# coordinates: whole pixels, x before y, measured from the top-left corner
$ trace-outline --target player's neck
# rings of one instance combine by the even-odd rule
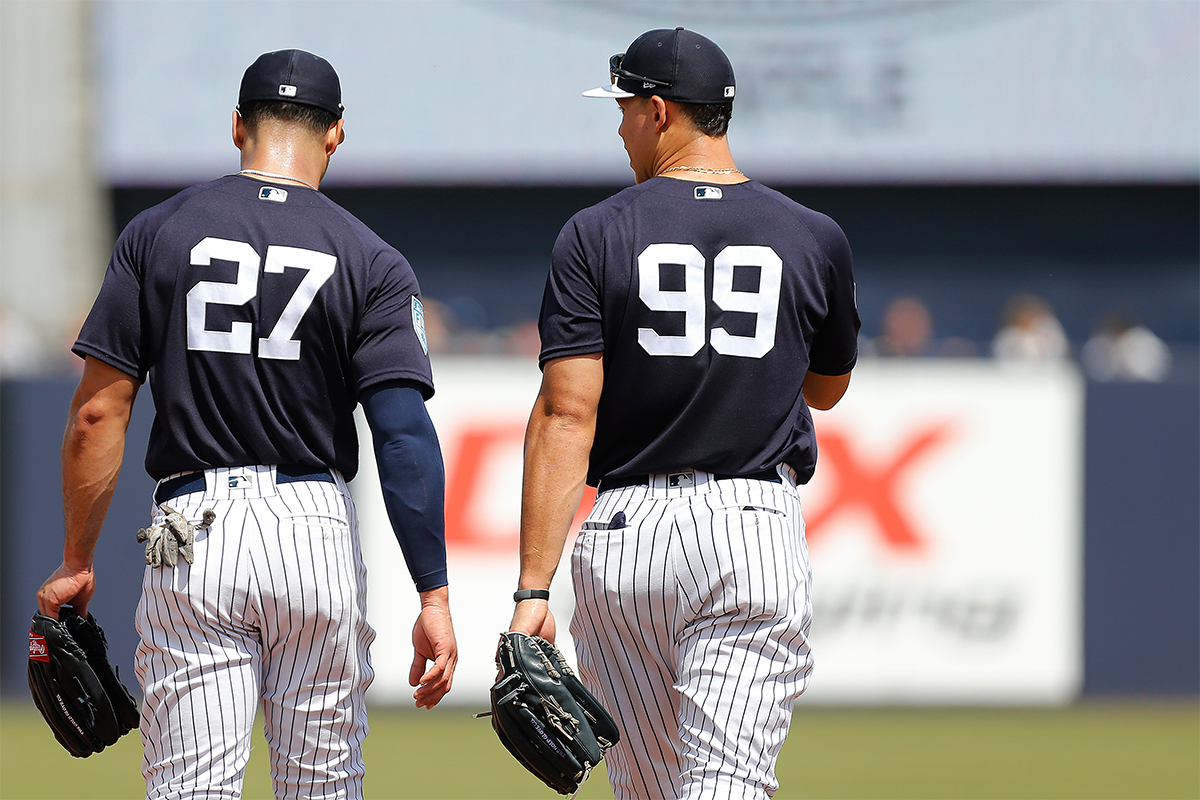
[[[710,183],[730,184],[743,182],[748,179],[736,166],[725,138],[715,139],[704,135],[687,142],[684,146],[667,154],[660,159],[654,174],[660,176],[683,180]]]
[[[328,157],[318,148],[314,148],[308,143],[277,139],[260,142],[249,141],[242,151],[241,171],[276,182],[307,186],[314,189],[318,188],[328,163]]]

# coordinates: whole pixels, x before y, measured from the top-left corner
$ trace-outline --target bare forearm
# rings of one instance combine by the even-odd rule
[[[521,565],[520,588],[547,588],[560,561],[569,529],[584,493],[589,454],[594,432],[594,420],[549,414],[540,402],[533,414],[527,431],[521,524]]]
[[[84,422],[76,414],[70,422],[64,440],[62,455],[63,494],[66,535],[64,560],[69,566],[82,567],[90,564],[98,536],[115,488],[123,456],[125,427],[116,421]]]
[[[65,527],[64,564],[81,569],[90,566],[97,539],[115,488],[123,457],[125,438],[137,385],[125,377],[89,362],[89,369],[73,400],[62,447],[62,479]],[[109,380],[113,381],[97,389],[91,381]]]

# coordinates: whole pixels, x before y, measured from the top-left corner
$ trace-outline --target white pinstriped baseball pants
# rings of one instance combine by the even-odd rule
[[[165,502],[189,520],[199,520],[207,507],[217,512],[211,529],[197,531],[192,566],[180,559],[177,567],[146,568],[136,621],[141,640],[134,667],[145,696],[141,724],[148,800],[213,800],[240,797],[256,711],[261,697],[276,798],[362,799],[362,743],[367,733],[364,694],[373,677],[368,651],[375,634],[366,621],[365,575],[353,502],[342,478],[335,474],[335,482],[308,481],[276,484],[273,466],[207,470],[206,489]],[[154,506],[154,523],[162,523],[163,511]]]
[[[778,786],[773,769],[789,728],[794,700],[805,690],[813,664],[807,637],[812,615],[811,574],[800,504],[789,472],[783,483],[746,479],[713,480],[708,474],[695,471],[692,486],[669,488],[668,476],[653,476],[650,485],[602,491],[571,552],[576,608],[571,625],[584,682],[618,718],[622,741],[608,752],[606,763],[616,800],[722,800],[771,798]],[[607,530],[618,510],[626,516],[626,527]]]

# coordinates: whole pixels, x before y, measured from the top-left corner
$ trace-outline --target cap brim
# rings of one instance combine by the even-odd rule
[[[634,97],[634,94],[620,89],[614,84],[610,84],[582,92],[582,96],[592,98],[604,98],[613,99]]]

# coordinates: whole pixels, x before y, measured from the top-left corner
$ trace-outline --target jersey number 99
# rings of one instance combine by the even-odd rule
[[[258,357],[268,359],[299,360],[301,343],[293,337],[300,322],[321,287],[333,273],[337,260],[335,256],[301,248],[273,245],[267,247],[265,262],[249,243],[211,237],[207,237],[191,249],[191,265],[208,267],[214,259],[238,264],[236,281],[232,283],[205,281],[198,282],[187,294],[187,316],[188,350],[248,354],[252,352],[253,335],[251,322],[234,321],[227,332],[210,330],[206,327],[207,305],[241,306],[254,299],[258,292],[260,263],[264,273],[282,273],[289,267],[305,270],[306,274],[297,287],[268,336],[258,340]]]
[[[648,245],[638,257],[639,298],[650,311],[680,312],[684,314],[684,335],[663,335],[651,328],[638,328],[638,343],[652,356],[694,356],[709,342],[715,351],[723,355],[760,358],[774,347],[782,276],[782,260],[771,247],[759,245],[729,245],[713,259],[714,276],[712,294],[712,302],[723,311],[752,313],[756,315],[754,336],[732,334],[722,327],[715,327],[709,332],[706,325],[705,258],[693,244],[660,243]],[[755,267],[759,269],[758,291],[734,290],[734,272],[737,267]],[[661,288],[660,271],[665,264],[683,265],[683,290],[665,290]]]

